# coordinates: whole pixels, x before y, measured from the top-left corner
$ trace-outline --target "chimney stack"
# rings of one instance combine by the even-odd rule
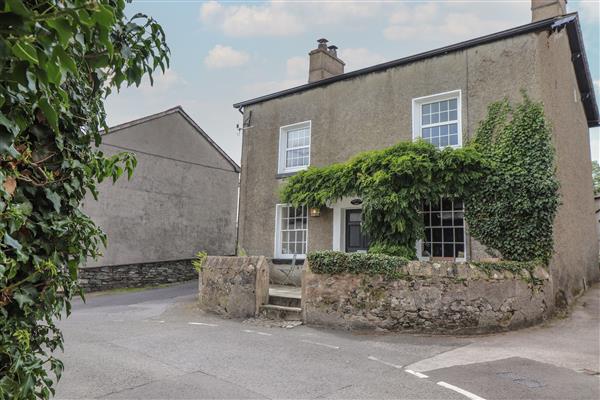
[[[328,40],[323,38],[318,40],[318,45],[316,49],[312,50],[309,54],[309,77],[308,82],[310,83],[344,73],[344,69],[345,63],[337,57],[337,46],[327,46]]]
[[[531,3],[532,18],[532,22],[534,22],[554,17],[563,15],[567,13],[566,5],[568,0],[532,0]]]

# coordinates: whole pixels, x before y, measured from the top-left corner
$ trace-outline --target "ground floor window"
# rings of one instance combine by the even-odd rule
[[[293,258],[294,255],[298,257],[305,257],[307,250],[308,226],[308,217],[307,206],[294,207],[283,204],[279,204],[276,210],[276,229],[275,254],[277,258]]]
[[[464,217],[464,208],[462,200],[454,200],[443,198],[440,201],[424,204],[422,213],[425,230],[425,239],[420,243],[419,254],[422,258],[435,257],[465,259],[465,240]]]

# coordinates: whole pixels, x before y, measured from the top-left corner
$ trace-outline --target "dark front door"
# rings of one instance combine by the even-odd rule
[[[346,229],[345,251],[348,252],[367,251],[369,243],[368,238],[361,230],[361,220],[362,212],[359,208],[354,210],[346,210]]]

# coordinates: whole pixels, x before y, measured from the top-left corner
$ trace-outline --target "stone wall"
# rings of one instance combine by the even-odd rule
[[[78,276],[81,287],[87,292],[115,289],[118,288],[132,288],[179,282],[197,278],[197,273],[192,266],[191,260],[181,260],[147,263],[124,265],[92,267],[86,267],[80,268]]]
[[[302,303],[304,323],[343,328],[351,330],[370,329],[439,333],[479,333],[514,329],[540,322],[553,312],[553,297],[551,277],[542,267],[537,268],[532,276],[525,270],[516,276],[510,272],[494,272],[490,275],[474,265],[453,263],[410,262],[405,268],[402,279],[386,279],[381,276],[373,276],[362,274],[345,274],[335,275],[313,274],[308,267],[303,276]]]
[[[260,305],[266,304],[268,300],[269,278],[269,266],[264,256],[241,257],[226,257],[212,256],[207,258],[200,274],[199,291],[199,300],[201,309],[234,318],[245,318],[257,315]]]

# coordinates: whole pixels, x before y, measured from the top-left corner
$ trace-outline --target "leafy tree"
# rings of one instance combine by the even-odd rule
[[[54,321],[70,311],[70,299],[80,292],[76,284],[77,268],[86,258],[96,256],[106,237],[78,207],[87,192],[97,195],[96,184],[106,178],[118,179],[125,170],[130,177],[136,161],[130,153],[107,157],[95,147],[101,142],[101,131],[106,128],[103,101],[108,94],[124,85],[139,85],[143,76],[150,76],[158,66],[164,71],[168,64],[168,51],[163,30],[153,19],[141,14],[125,17],[125,0],[0,0],[0,399],[49,398],[54,392],[54,381],[59,379],[63,365],[52,353],[62,346],[63,339]]]
[[[593,178],[594,194],[596,195],[600,195],[600,163],[597,162],[599,161],[593,160],[592,163],[592,174]]]
[[[423,202],[439,201],[440,197],[463,197],[486,174],[487,164],[482,156],[472,148],[455,149],[449,148],[441,150],[423,141],[413,142],[403,142],[383,150],[367,151],[346,162],[319,168],[311,167],[289,178],[281,193],[282,200],[295,206],[303,204],[309,207],[321,207],[347,196],[361,196],[363,203],[363,228],[371,239],[369,252],[415,258],[415,243],[425,235],[421,213]]]
[[[503,259],[518,261],[541,260],[548,263],[553,251],[553,226],[560,200],[558,191],[559,183],[555,175],[554,150],[551,138],[551,128],[545,116],[542,104],[531,100],[525,94],[522,102],[512,105],[506,99],[489,105],[487,117],[480,123],[473,140],[469,145],[485,156],[491,162],[492,168],[489,174],[478,184],[478,189],[470,192],[466,200],[465,216],[469,225],[469,232],[492,252],[499,252]]]

